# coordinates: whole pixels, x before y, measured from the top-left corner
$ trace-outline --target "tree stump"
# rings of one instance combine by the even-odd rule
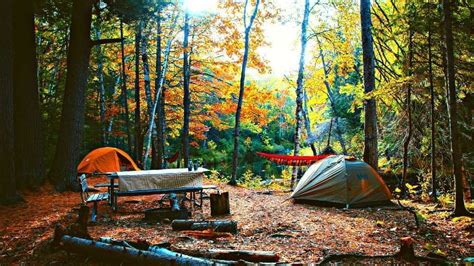
[[[91,239],[90,235],[89,235],[87,226],[89,217],[90,209],[87,205],[81,205],[78,214],[78,218],[75,222],[70,225],[66,227],[58,224],[55,228],[53,241],[53,245],[58,245],[63,235],[68,235],[78,237],[86,239]]]
[[[411,261],[415,259],[416,258],[414,250],[414,240],[410,237],[404,237],[400,239],[400,243],[401,245],[400,250],[397,255],[399,258],[404,260]]]
[[[222,192],[224,193],[214,194],[210,194],[211,214],[211,216],[227,215],[230,214],[229,193],[227,192]]]

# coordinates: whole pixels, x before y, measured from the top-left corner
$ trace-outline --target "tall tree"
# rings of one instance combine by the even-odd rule
[[[184,166],[187,166],[189,162],[189,132],[190,110],[190,75],[189,52],[189,45],[188,41],[189,35],[189,12],[186,7],[184,18],[183,43],[183,91],[184,89],[183,98],[183,108],[184,112],[183,119],[183,124],[181,138],[182,136],[182,154],[184,161]]]
[[[158,86],[155,93],[156,97],[153,103],[152,114],[149,119],[148,128],[145,141],[146,143],[145,147],[144,162],[145,166],[147,162],[152,140],[152,133],[155,126],[155,121],[154,117],[155,117],[163,87],[166,78],[166,74],[168,67],[169,57],[172,43],[174,39],[173,36],[177,20],[179,16],[175,15],[173,20],[171,24],[171,28],[167,37],[167,41],[165,49],[165,53],[162,70],[161,70],[159,78]]]
[[[97,67],[97,72],[98,86],[97,90],[99,97],[99,111],[101,130],[101,138],[103,146],[107,145],[107,139],[106,132],[107,130],[105,114],[106,110],[105,105],[105,89],[104,82],[103,59],[102,47],[99,43],[96,47]],[[101,38],[101,20],[100,9],[97,9],[97,15],[95,23],[95,38],[100,41]]]
[[[165,139],[165,113],[164,109],[165,97],[165,91],[166,90],[162,89],[161,96],[157,95],[159,86],[160,78],[162,70],[162,60],[161,33],[162,35],[161,26],[161,7],[158,7],[156,18],[157,27],[156,40],[156,70],[155,87],[155,99],[159,98],[158,107],[158,114],[156,117],[156,121],[157,135],[154,139],[158,143],[155,145],[156,149],[156,154],[155,158],[156,162],[153,162],[153,156],[152,159],[152,166],[156,166],[156,168],[161,169],[163,168],[164,153]]]
[[[2,130],[0,130],[0,169],[2,169],[0,176],[0,204],[5,204],[12,203],[18,200],[15,181],[15,174],[14,151],[14,140],[15,136],[14,132],[13,87],[13,41],[13,26],[12,22],[13,4],[13,0],[5,0],[0,2],[0,27],[2,34],[2,38],[0,38],[0,68],[0,122],[2,125]]]
[[[375,66],[372,31],[371,10],[371,5],[370,0],[361,0],[360,3],[361,30],[362,40],[363,58],[364,80],[364,91],[367,95],[375,89]],[[374,97],[365,100],[364,105],[365,112],[364,127],[365,136],[364,143],[364,153],[363,157],[365,162],[372,166],[376,171],[378,168],[378,158],[377,135],[377,120],[376,101]]]
[[[299,69],[297,78],[296,97],[296,115],[295,113],[296,125],[294,139],[294,154],[295,156],[299,155],[301,138],[303,123],[303,100],[304,94],[303,90],[304,84],[304,76],[305,58],[305,54],[307,42],[307,31],[309,16],[310,11],[309,0],[305,0],[304,14],[303,19],[301,25],[301,48],[299,62]],[[298,171],[298,167],[294,167],[291,180],[291,189],[293,189],[297,175]]]
[[[144,85],[147,107],[147,112],[149,119],[153,119],[153,98],[151,88],[150,68],[149,66],[148,45],[148,41],[147,34],[144,34],[141,41],[141,50],[143,66]],[[154,141],[152,141],[152,150],[156,150],[155,144],[157,143]],[[143,164],[144,169],[150,169],[149,165]],[[153,127],[153,131],[157,130]],[[152,159],[154,153],[152,151]],[[145,162],[145,158],[141,161]]]
[[[229,184],[233,185],[237,184],[238,161],[239,147],[240,123],[240,118],[242,106],[245,87],[245,80],[249,49],[250,34],[254,20],[255,20],[260,2],[260,0],[257,0],[253,11],[249,21],[247,23],[247,9],[249,0],[245,0],[244,12],[243,16],[245,40],[244,43],[244,51],[241,69],[240,85],[239,91],[239,95],[237,107],[235,115],[234,140],[234,146],[232,162],[232,175]]]
[[[125,119],[124,117],[126,127],[127,139],[127,143],[128,151],[131,152],[132,150],[132,138],[130,130],[130,121],[128,104],[127,83],[127,78],[125,62],[124,39],[123,26],[123,22],[121,18],[120,23],[120,27],[121,49],[121,68],[122,72],[121,77],[122,75],[121,82],[121,91],[122,103],[124,111]]]
[[[409,147],[413,132],[412,111],[412,81],[410,80],[407,85],[406,100],[407,129],[403,144],[403,173],[402,178],[403,184],[401,184],[402,190],[405,194],[406,191],[405,186],[406,181],[407,183],[408,165],[408,157]],[[409,35],[408,42],[409,40],[408,49],[408,58],[406,66],[406,72],[407,76],[411,78],[412,74],[413,52],[413,32],[409,24]]]
[[[455,69],[454,44],[452,28],[452,4],[451,0],[443,0],[444,26],[447,70],[447,81],[449,96],[448,100],[451,136],[451,153],[455,183],[455,203],[454,216],[462,216],[473,215],[465,208],[464,198],[462,168],[462,161],[460,142],[460,135],[458,123],[457,101],[457,97],[455,83]]]
[[[140,96],[140,44],[142,36],[142,32],[143,24],[141,19],[136,26],[135,39],[135,145],[134,149],[135,153],[135,160],[141,160],[142,151],[143,147],[142,137],[141,122],[141,118],[140,111],[141,113]]]
[[[25,1],[14,1],[13,25],[14,29],[13,41],[14,43],[14,63],[13,67],[14,79],[14,88],[15,158],[15,170],[17,187],[21,188],[28,187],[38,187],[44,179],[43,149],[42,128],[37,77],[36,43],[34,17],[34,0],[27,0]]]
[[[74,0],[73,2],[69,46],[67,58],[67,73],[59,135],[54,159],[49,176],[54,183],[57,190],[62,191],[66,189],[74,189],[76,186],[76,168],[80,158],[80,149],[82,141],[84,126],[85,98],[88,76],[89,61],[92,43],[90,39],[93,1],[89,0]]]
[[[431,150],[431,180],[432,186],[431,191],[433,200],[437,202],[437,189],[436,166],[436,138],[435,115],[435,98],[434,87],[432,61],[433,61],[432,50],[432,34],[431,23],[428,30],[428,62],[429,78],[430,100],[430,108],[431,118],[430,122],[431,134],[430,142]]]

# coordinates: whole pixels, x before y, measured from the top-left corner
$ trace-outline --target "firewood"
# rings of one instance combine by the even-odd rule
[[[198,230],[213,229],[214,232],[222,232],[237,233],[237,222],[225,220],[207,221],[182,220],[174,220],[171,225],[173,230],[177,231],[188,230]]]

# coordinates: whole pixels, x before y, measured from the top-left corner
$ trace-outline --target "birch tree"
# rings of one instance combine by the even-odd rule
[[[251,14],[249,21],[247,21],[247,11],[249,0],[245,0],[244,12],[243,16],[244,30],[245,37],[244,38],[244,53],[242,62],[241,71],[239,90],[239,95],[237,107],[235,115],[234,138],[234,147],[232,161],[232,172],[231,179],[228,184],[235,185],[237,184],[238,161],[239,147],[240,123],[240,119],[243,100],[245,85],[246,70],[248,58],[250,37],[250,33],[255,19],[258,11],[260,0],[257,0],[253,11]]]

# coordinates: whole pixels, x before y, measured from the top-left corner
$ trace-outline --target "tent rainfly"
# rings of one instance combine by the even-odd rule
[[[127,153],[120,149],[112,147],[103,147],[94,150],[87,154],[78,166],[77,170],[79,174],[105,173],[107,172],[130,171],[138,171],[140,170],[131,157]]]
[[[388,205],[393,204],[390,200],[392,197],[391,193],[383,180],[373,168],[364,162],[353,159],[348,159],[343,156],[331,156],[310,166],[297,185],[290,197],[301,203],[312,203],[332,206],[351,207],[364,207],[380,205]]]

